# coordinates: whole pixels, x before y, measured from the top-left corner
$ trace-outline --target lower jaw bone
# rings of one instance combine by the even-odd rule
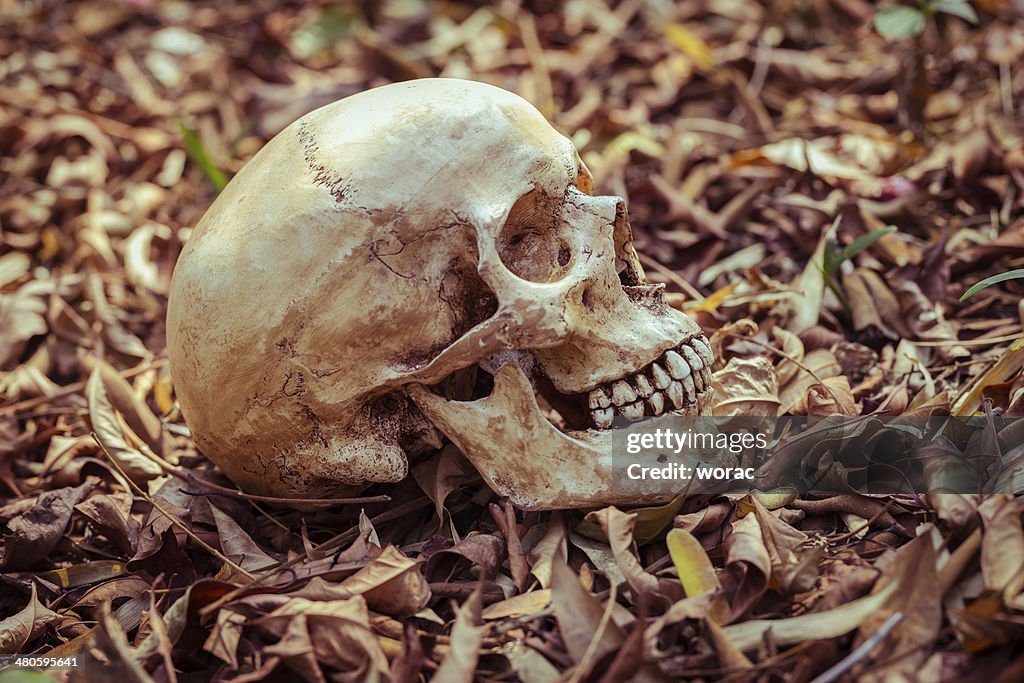
[[[520,368],[506,364],[495,372],[493,390],[489,396],[470,402],[448,401],[421,385],[409,385],[409,394],[422,413],[453,442],[473,464],[490,487],[500,495],[508,497],[515,506],[527,510],[561,509],[623,504],[654,504],[666,502],[672,498],[674,492],[661,490],[640,491],[617,480],[613,464],[612,429],[603,429],[561,433],[540,412],[530,381]],[[645,464],[655,468],[659,463],[653,461]]]

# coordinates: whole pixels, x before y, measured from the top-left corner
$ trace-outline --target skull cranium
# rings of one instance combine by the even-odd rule
[[[407,475],[409,457],[439,444],[437,429],[460,447],[494,489],[526,508],[575,507],[621,501],[611,489],[606,446],[612,415],[700,414],[710,399],[711,351],[696,322],[663,304],[660,286],[645,285],[622,199],[590,196],[591,178],[570,141],[556,132],[526,100],[493,86],[453,79],[426,79],[377,88],[318,109],[285,129],[248,163],[207,212],[183,251],[174,274],[168,311],[168,346],[177,396],[198,446],[246,491],[293,498],[345,495],[372,482],[396,482]],[[542,414],[537,397],[561,416],[561,431]]]

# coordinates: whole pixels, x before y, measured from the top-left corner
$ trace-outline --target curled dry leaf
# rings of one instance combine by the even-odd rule
[[[614,507],[608,507],[601,510],[588,513],[586,520],[598,523],[608,540],[613,554],[627,582],[636,594],[658,592],[658,579],[645,571],[637,558],[632,552],[633,542],[633,531],[637,518],[636,514],[623,512]]]
[[[419,570],[421,562],[407,557],[393,546],[387,546],[380,555],[339,585],[329,588],[321,583],[324,590],[314,594],[313,589],[319,580],[315,577],[308,587],[290,595],[309,597],[326,594],[332,595],[331,599],[339,599],[362,594],[371,610],[394,616],[407,616],[418,613],[425,607],[431,596],[429,585]]]
[[[542,537],[527,553],[527,558],[530,564],[531,571],[543,588],[551,587],[551,569],[554,563],[567,561],[568,553],[565,529],[562,514],[554,511],[550,516]]]
[[[743,614],[752,607],[767,589],[771,578],[771,559],[765,545],[760,526],[754,515],[748,515],[732,522],[731,531],[725,542],[726,567],[732,572],[737,584],[731,603],[733,617]]]
[[[89,418],[92,428],[105,452],[136,482],[145,482],[162,475],[163,471],[159,464],[151,457],[147,457],[139,449],[132,447],[125,435],[127,427],[122,424],[120,417],[109,399],[100,364],[90,374],[86,387],[86,396],[89,407]]]
[[[737,514],[755,517],[760,528],[762,541],[770,559],[771,568],[770,587],[782,593],[800,593],[811,589],[818,576],[818,562],[824,557],[825,545],[821,543],[813,543],[808,536],[780,519],[778,512],[770,512],[756,495],[747,495],[741,500]]]
[[[75,487],[67,487],[41,493],[29,507],[7,521],[8,532],[4,539],[3,567],[10,570],[26,569],[46,558],[61,539],[71,519],[75,505],[91,491],[94,486],[90,481]]]
[[[46,318],[47,298],[53,291],[53,284],[47,281],[34,281],[24,285],[12,294],[0,294],[0,368],[5,368],[18,358],[24,349],[26,342],[33,336],[46,333],[49,328]]]
[[[45,628],[60,621],[61,617],[40,603],[37,596],[36,584],[32,583],[28,604],[14,615],[0,621],[0,654],[15,654],[25,652],[28,644],[41,635]]]
[[[823,349],[816,349],[807,354],[802,363],[807,369],[800,372],[783,388],[780,394],[781,405],[779,414],[787,415],[792,414],[799,414],[797,408],[806,404],[808,392],[813,385],[829,378],[838,376],[840,372],[840,366],[834,355],[830,351]],[[807,370],[814,373],[812,376]]]
[[[1024,532],[1022,528],[1020,508],[1011,496],[1003,494],[997,494],[983,502],[977,509],[983,521],[984,533],[982,540],[981,565],[985,588],[1003,594],[1007,600],[1011,600],[1024,590]]]
[[[455,623],[450,636],[451,645],[445,658],[432,679],[440,683],[473,683],[480,643],[483,636],[484,626],[481,617],[481,592],[479,587],[458,610]]]
[[[713,374],[714,400],[711,413],[717,416],[743,415],[748,416],[777,416],[781,402],[778,393],[778,377],[772,364],[765,356],[755,356],[750,358],[732,357],[724,367]]]

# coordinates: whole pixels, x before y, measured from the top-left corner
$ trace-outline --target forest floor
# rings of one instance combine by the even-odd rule
[[[866,0],[603,2],[598,1],[221,3],[174,0],[0,3],[0,652],[77,658],[71,680],[171,681],[284,679],[316,681],[512,681],[811,680],[839,662],[860,679],[1024,681],[1024,537],[1018,493],[1024,438],[1012,418],[1024,414],[1023,280],[1009,280],[960,299],[979,280],[1024,267],[1024,7],[1019,0],[982,0],[972,4],[926,0],[939,13],[882,15]],[[377,85],[429,75],[480,79],[520,93],[572,139],[595,178],[595,192],[627,198],[635,240],[651,281],[667,283],[669,302],[697,319],[716,349],[716,413],[768,416],[979,416],[988,437],[986,481],[999,484],[974,490],[862,491],[851,478],[831,495],[682,495],[662,508],[522,513],[496,497],[449,448],[415,465],[413,478],[366,492],[389,501],[303,512],[246,498],[195,449],[175,401],[165,350],[166,295],[177,255],[218,191],[268,139],[308,110]]]

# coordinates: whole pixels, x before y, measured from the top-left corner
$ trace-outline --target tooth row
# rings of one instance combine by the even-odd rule
[[[662,358],[632,376],[614,381],[592,390],[588,397],[589,406],[594,423],[599,429],[609,429],[616,414],[631,418],[639,418],[645,415],[660,416],[667,410],[681,410],[696,403],[698,396],[711,386],[711,367],[714,360],[713,353],[703,337],[693,339],[663,354]]]

